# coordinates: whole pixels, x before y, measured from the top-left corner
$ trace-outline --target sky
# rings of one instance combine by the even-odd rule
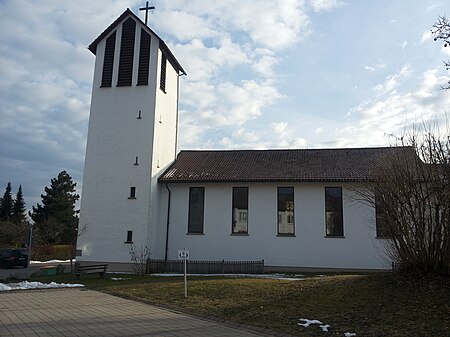
[[[226,0],[221,1],[201,0],[154,0],[149,3],[157,8],[149,14],[149,25],[168,45],[188,75],[181,78],[179,117],[179,149],[254,149],[389,146],[415,123],[431,123],[441,128],[449,124],[450,91],[439,90],[450,78],[450,74],[443,65],[443,60],[450,59],[450,48],[444,48],[443,43],[433,41],[430,31],[439,16],[449,14],[450,6],[446,0]],[[61,170],[66,170],[77,184],[77,193],[82,194],[82,180],[95,56],[86,47],[128,7],[143,20],[144,13],[137,10],[146,3],[141,0],[86,0],[68,1],[46,0],[0,0],[0,196],[8,182],[12,183],[14,195],[21,184],[28,208],[41,201],[40,195]]]

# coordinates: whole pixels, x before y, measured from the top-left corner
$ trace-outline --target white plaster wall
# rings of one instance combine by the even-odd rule
[[[375,214],[372,208],[353,201],[352,192],[349,185],[310,183],[282,184],[266,183],[268,184],[205,184],[201,185],[177,184],[168,185],[172,191],[169,239],[169,259],[176,259],[177,250],[184,247],[190,248],[190,259],[224,260],[265,260],[265,264],[270,266],[374,269],[390,268],[390,264],[381,252],[384,241],[375,238],[374,218]],[[335,238],[325,237],[325,186],[342,186],[344,202],[344,238]],[[277,236],[277,186],[294,186],[295,216],[295,237]],[[248,236],[231,235],[232,186],[249,186]],[[188,203],[189,188],[193,186],[205,186],[205,194],[204,235],[187,234]]]
[[[178,102],[178,73],[167,59],[165,92],[160,89],[160,76],[162,51],[157,49],[158,59],[156,91],[156,114],[154,122],[154,135],[152,173],[152,186],[154,186],[151,191],[150,202],[151,207],[149,220],[150,224],[149,240],[153,258],[160,258],[164,257],[165,237],[165,230],[166,224],[164,218],[164,208],[161,213],[161,206],[159,205],[161,201],[161,189],[166,187],[158,185],[157,180],[160,175],[176,158],[176,152]]]
[[[156,93],[159,88],[159,40],[152,34],[149,76],[149,86],[136,86],[141,25],[137,23],[136,29],[134,66],[132,87],[116,87],[120,49],[121,25],[117,30],[112,88],[100,88],[106,38],[98,44],[95,66],[83,184],[83,193],[81,202],[80,227],[87,227],[86,233],[78,239],[77,248],[82,250],[82,256],[78,258],[85,261],[130,262],[130,244],[125,243],[128,229],[133,231],[133,241],[135,246],[153,246],[149,240],[156,241],[151,226],[155,225],[159,207],[157,203],[158,187],[156,183],[156,174],[165,166],[157,165],[155,157],[162,157],[162,165],[175,158],[175,128],[172,121],[176,119],[176,99],[173,104],[175,110],[163,111],[169,104],[156,103]],[[167,89],[175,93],[170,95],[170,99],[177,96],[172,73],[168,78]],[[131,185],[136,187],[136,199],[128,199]],[[170,145],[165,146],[163,142],[153,140],[160,137],[168,138]],[[161,127],[159,121],[159,115],[166,116]],[[175,72],[168,62],[168,72]],[[136,118],[140,109],[142,119]],[[140,165],[134,165],[136,156]],[[151,207],[152,203],[156,203],[156,207]]]

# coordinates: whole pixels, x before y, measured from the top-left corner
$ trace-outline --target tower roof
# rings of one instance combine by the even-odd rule
[[[185,71],[163,40],[138,17],[128,8],[119,16],[119,17],[98,36],[87,48],[96,56],[97,47],[98,43],[106,37],[110,33],[123,21],[129,16],[141,23],[144,28],[150,33],[157,37],[159,41],[160,48],[165,54],[168,60],[177,71],[182,73],[182,74],[186,75]]]

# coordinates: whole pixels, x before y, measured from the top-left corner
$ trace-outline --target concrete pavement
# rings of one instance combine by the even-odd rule
[[[267,334],[251,331],[247,329],[204,319],[117,297],[108,294],[80,288],[59,289],[6,292],[0,293],[0,336],[100,336],[212,336],[268,336]]]

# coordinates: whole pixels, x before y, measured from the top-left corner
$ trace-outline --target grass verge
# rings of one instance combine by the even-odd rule
[[[113,294],[173,308],[193,314],[227,320],[287,334],[302,336],[343,336],[343,332],[355,332],[358,336],[387,336],[392,337],[415,336],[450,336],[450,283],[448,278],[438,278],[417,280],[397,278],[390,274],[373,274],[369,275],[332,275],[324,277],[313,277],[298,281],[221,277],[193,277],[188,280],[188,299],[184,298],[183,278],[170,277],[145,277],[133,275],[109,275],[104,281],[94,274],[77,280],[68,275],[53,277],[39,277],[35,279],[44,282],[48,281],[82,283],[88,288],[103,290]],[[317,325],[306,328],[297,325],[300,318],[317,319],[332,327],[327,335]],[[125,278],[115,282],[111,277]]]

